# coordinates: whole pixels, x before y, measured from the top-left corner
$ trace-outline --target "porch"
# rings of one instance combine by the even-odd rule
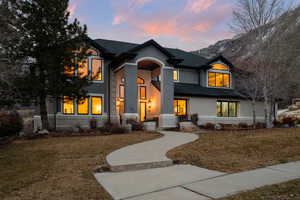
[[[115,112],[120,118],[121,124],[125,125],[128,119],[131,119],[143,122],[147,120],[158,120],[158,126],[161,128],[167,128],[176,127],[176,118],[174,114],[174,109],[173,104],[174,96],[173,67],[166,66],[162,61],[156,58],[149,57],[145,57],[136,60],[135,62],[125,63],[116,69],[113,73],[114,78],[113,83],[114,88],[113,93],[115,99],[114,106]]]

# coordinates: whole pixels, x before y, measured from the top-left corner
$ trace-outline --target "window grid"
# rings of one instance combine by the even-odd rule
[[[220,117],[237,117],[238,115],[238,102],[232,101],[217,101],[217,116]]]

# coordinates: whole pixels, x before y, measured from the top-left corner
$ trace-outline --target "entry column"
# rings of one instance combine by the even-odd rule
[[[159,119],[159,126],[162,128],[171,128],[176,127],[176,118],[174,114],[174,105],[173,107],[174,101],[174,89],[173,72],[174,68],[172,67],[164,67],[162,68],[161,69],[161,113]]]
[[[138,120],[138,110],[137,106],[138,102],[138,98],[137,79],[137,66],[135,65],[125,65],[124,68],[125,89],[124,105],[124,109],[123,120],[122,124],[125,125],[127,120],[130,119]]]

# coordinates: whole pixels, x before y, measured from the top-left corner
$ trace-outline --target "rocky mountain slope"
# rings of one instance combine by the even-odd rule
[[[258,43],[254,35],[250,32],[245,34],[235,36],[234,38],[220,41],[206,48],[198,50],[193,52],[207,58],[212,58],[216,56],[221,54],[234,63],[237,63],[247,58],[252,57],[259,51],[257,43]],[[300,31],[300,6],[299,6],[287,15],[285,15],[277,20],[273,25],[269,27],[271,33],[275,27],[280,30],[283,26],[288,30],[290,29],[292,31],[287,31],[287,34],[289,34],[289,37],[296,37],[300,38],[299,29]],[[287,27],[283,25],[285,23],[289,23]]]

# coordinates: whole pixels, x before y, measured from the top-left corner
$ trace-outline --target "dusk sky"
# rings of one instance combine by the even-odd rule
[[[99,38],[123,41],[138,43],[142,43],[150,39],[154,39],[164,46],[175,48],[180,48],[188,51],[200,49],[216,42],[219,40],[231,38],[234,34],[230,30],[228,26],[231,18],[235,0],[70,0],[70,5],[69,9],[73,18],[78,18],[82,24],[88,25],[88,33],[90,37],[94,39]],[[287,3],[300,3],[300,0],[286,0]]]

